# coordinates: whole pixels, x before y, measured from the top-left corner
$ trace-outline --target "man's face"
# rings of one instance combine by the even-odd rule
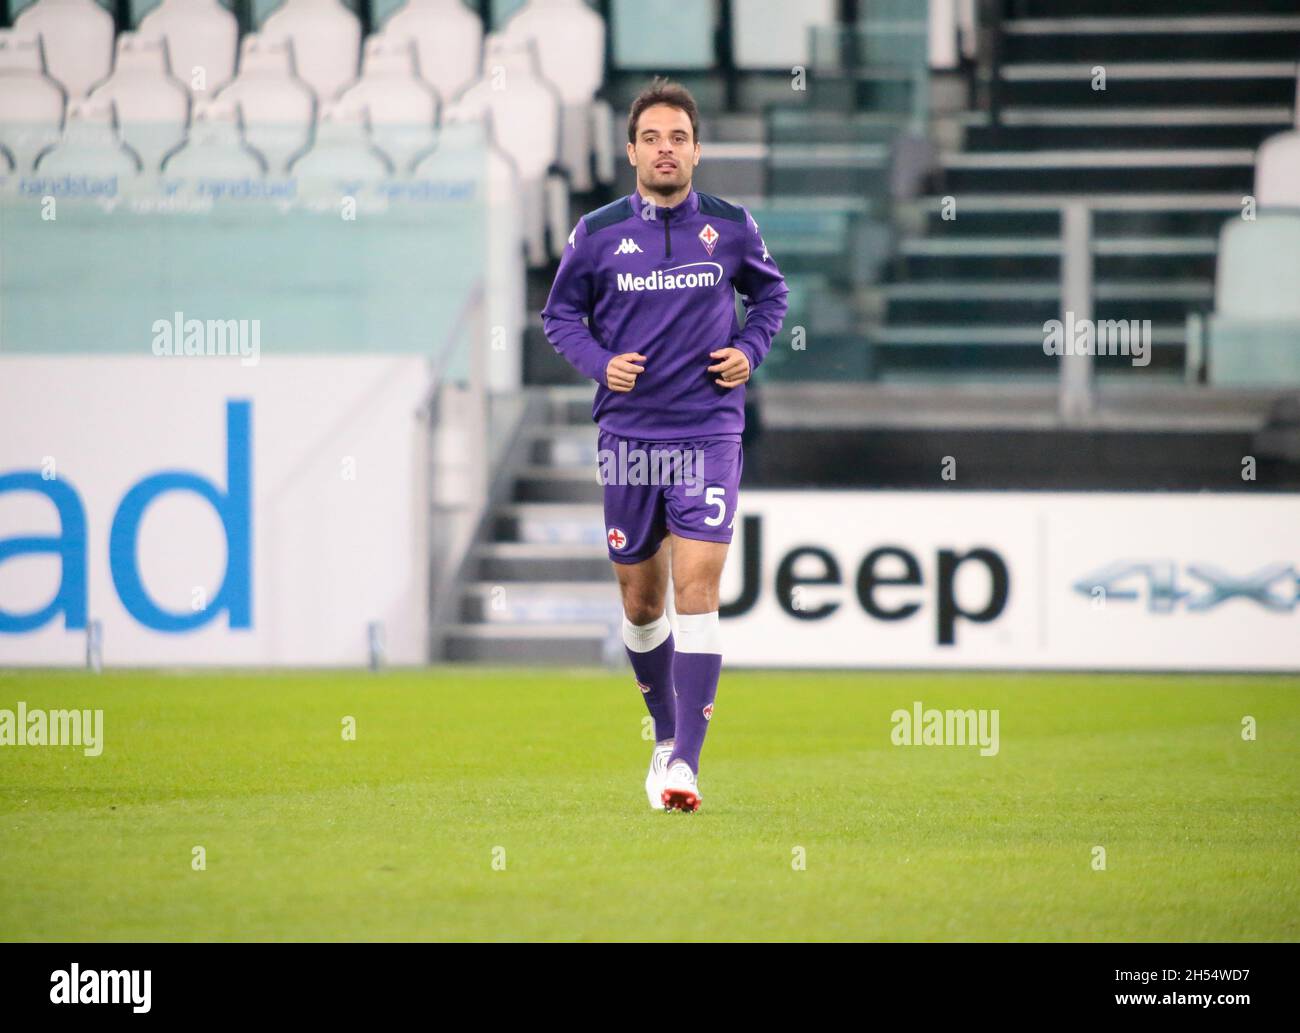
[[[690,119],[684,111],[661,103],[645,109],[638,118],[635,144],[627,143],[628,158],[637,171],[638,184],[647,189],[669,194],[689,184],[700,157],[700,146],[694,141]]]

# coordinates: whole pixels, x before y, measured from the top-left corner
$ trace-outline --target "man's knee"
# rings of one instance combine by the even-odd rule
[[[717,582],[708,578],[677,579],[674,584],[674,604],[678,613],[700,614],[716,611],[719,607],[719,591]]]
[[[665,602],[662,596],[641,587],[624,585],[622,589],[623,610],[628,620],[635,625],[645,625],[657,620],[665,611]]]

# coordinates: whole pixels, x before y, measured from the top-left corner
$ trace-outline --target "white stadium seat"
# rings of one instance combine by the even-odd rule
[[[446,118],[456,121],[481,121],[490,113],[493,139],[512,160],[519,175],[530,264],[545,265],[546,175],[558,157],[559,125],[559,98],[553,87],[538,76],[534,42],[492,34],[484,45],[484,75],[462,94],[448,110]]]
[[[42,176],[81,175],[107,177],[112,175],[132,180],[140,174],[142,166],[138,155],[121,139],[114,104],[110,101],[82,100],[69,101],[62,138],[36,158],[36,172]]]
[[[167,40],[172,72],[196,97],[212,97],[233,78],[238,48],[239,27],[236,17],[217,0],[164,0],[141,20],[139,30],[142,34],[163,36]]]
[[[1256,160],[1255,197],[1259,208],[1288,208],[1300,210],[1300,129],[1276,134],[1265,140],[1258,150]]]
[[[1209,381],[1216,386],[1281,388],[1300,386],[1300,295],[1295,286],[1300,283],[1300,214],[1261,211],[1255,220],[1230,219],[1221,233],[1215,285],[1215,311],[1209,321]]]
[[[835,0],[802,0],[798,3],[790,3],[786,0],[733,0],[732,45],[736,66],[743,69],[780,69],[788,72],[794,65],[808,66],[812,55],[808,31],[815,26],[833,26],[836,22]]]
[[[383,23],[384,35],[391,37],[409,37],[416,42],[420,76],[433,87],[444,101],[452,99],[478,77],[483,34],[481,20],[468,10],[460,0],[409,0]]]
[[[375,181],[393,175],[391,161],[372,144],[368,119],[364,108],[349,106],[339,101],[321,107],[311,147],[293,162],[290,172],[299,179],[327,185],[332,189],[344,181]]]
[[[59,139],[65,103],[64,90],[45,74],[41,37],[12,30],[0,30],[0,144],[13,160],[14,170],[20,173],[31,173],[36,156]]]
[[[510,19],[502,33],[509,40],[535,40],[541,75],[558,90],[562,105],[561,128],[561,164],[571,173],[571,186],[575,191],[586,192],[592,188],[591,161],[593,146],[592,107],[603,80],[605,60],[605,22],[582,0],[531,0]]]
[[[43,37],[47,74],[63,86],[71,99],[83,97],[109,74],[113,57],[114,22],[112,16],[92,0],[40,0],[18,15],[13,27],[25,34],[39,34]]]
[[[373,142],[392,160],[397,170],[404,173],[415,157],[432,146],[438,109],[438,99],[432,88],[417,75],[416,43],[408,37],[390,37],[382,33],[369,37],[366,41],[361,78],[340,95],[339,102],[350,107],[362,106],[368,110]]]
[[[293,40],[297,74],[315,93],[320,103],[334,100],[342,88],[356,79],[360,55],[361,29],[358,17],[337,0],[287,0],[262,25],[261,34],[268,38],[285,37]]]
[[[244,140],[242,118],[238,104],[232,101],[196,101],[186,142],[164,159],[163,171],[166,176],[197,179],[201,177],[240,178],[260,178],[266,173],[266,162]]]
[[[248,34],[241,43],[240,66],[236,77],[216,98],[238,104],[242,112],[246,141],[265,159],[270,175],[284,174],[289,164],[309,143],[316,105],[314,92],[295,75],[293,41],[286,39],[267,39],[258,34]]]
[[[189,94],[183,85],[170,76],[166,40],[160,36],[148,37],[139,33],[125,32],[118,36],[116,61],[112,75],[92,92],[89,99],[93,102],[112,101],[115,107],[122,136],[140,158],[147,173],[157,171],[164,155],[175,148],[183,139],[189,116]]]

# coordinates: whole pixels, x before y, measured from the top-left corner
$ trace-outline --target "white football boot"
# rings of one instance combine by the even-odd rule
[[[678,810],[693,812],[698,811],[702,799],[697,783],[696,777],[686,762],[678,760],[673,762],[669,768],[663,785],[662,796],[662,805],[665,810]]]
[[[664,809],[662,794],[667,771],[668,761],[672,753],[673,745],[669,744],[657,744],[654,748],[649,768],[645,782],[647,796],[651,808],[658,811]]]

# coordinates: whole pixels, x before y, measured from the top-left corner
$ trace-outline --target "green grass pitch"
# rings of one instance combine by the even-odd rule
[[[229,673],[0,671],[0,708],[102,708],[105,746],[93,759],[74,747],[0,746],[0,939],[17,940],[547,939],[1292,940],[1300,939],[1300,677],[793,672],[725,670],[700,774],[704,808],[697,815],[652,813],[641,788],[650,747],[641,737],[643,706],[629,672],[436,668],[430,671]],[[919,700],[935,708],[998,708],[1001,751],[983,758],[975,747],[892,746],[890,714]],[[1244,716],[1256,719],[1257,740],[1242,740]],[[356,741],[343,739],[344,717],[356,718]],[[205,848],[206,869],[192,868],[193,847]],[[1105,870],[1094,870],[1094,847],[1105,847]]]

